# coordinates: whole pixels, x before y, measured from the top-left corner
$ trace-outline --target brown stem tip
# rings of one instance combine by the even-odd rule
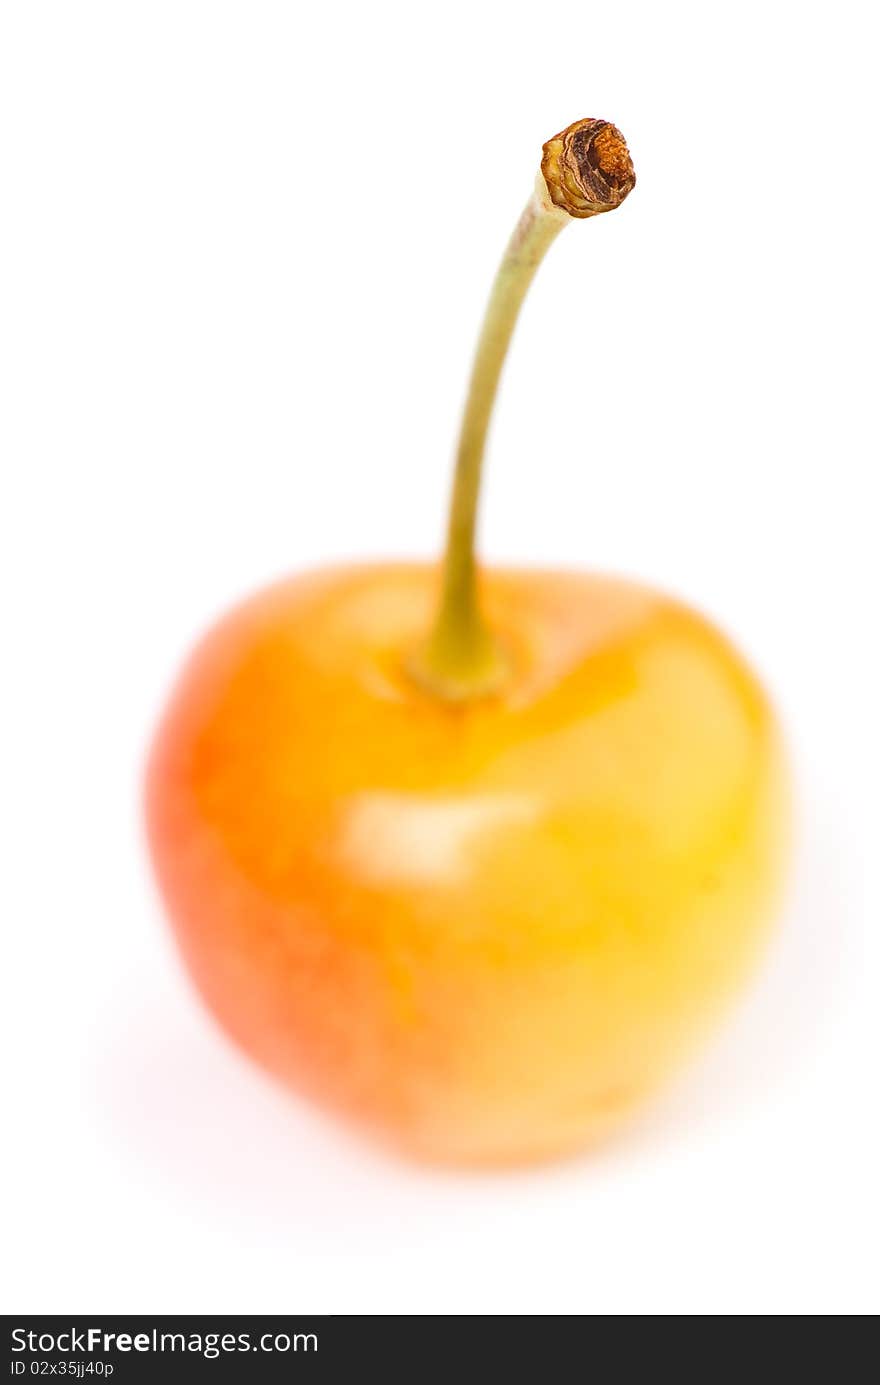
[[[600,119],[586,119],[575,122],[544,144],[541,168],[552,202],[576,218],[585,218],[617,208],[635,186],[635,173],[624,138],[614,125]]]

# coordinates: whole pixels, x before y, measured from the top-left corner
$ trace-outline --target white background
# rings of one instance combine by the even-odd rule
[[[455,3],[6,2],[0,22],[2,370],[2,909],[9,1079],[3,1307],[10,1311],[278,1311],[591,1314],[857,1314],[877,1310],[877,594],[877,143],[874,7],[867,3]],[[492,441],[483,548],[488,558],[605,567],[638,575],[690,598],[717,618],[753,657],[783,709],[800,781],[801,848],[790,908],[763,977],[715,1047],[626,1134],[594,1156],[545,1170],[503,1175],[434,1174],[391,1162],[269,1085],[217,1036],[182,979],[145,864],[138,813],[143,748],[169,682],[192,637],[227,603],[282,572],[350,555],[427,555],[440,541],[448,467],[473,337],[495,263],[532,182],[544,139],[583,114],[617,121],[632,149],[639,186],[619,213],[568,228],[540,273],[514,345]]]

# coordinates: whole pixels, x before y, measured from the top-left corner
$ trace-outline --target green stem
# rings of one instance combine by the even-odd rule
[[[521,216],[496,275],[477,346],[458,446],[451,500],[439,606],[429,638],[412,669],[421,682],[437,694],[455,701],[492,693],[503,680],[507,663],[486,622],[479,601],[475,544],[482,465],[486,439],[500,376],[520,309],[535,272],[551,244],[570,216],[545,200],[536,191]]]

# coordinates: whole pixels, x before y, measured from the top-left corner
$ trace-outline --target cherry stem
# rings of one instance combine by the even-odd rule
[[[447,700],[460,702],[500,691],[509,668],[505,653],[486,622],[480,601],[475,546],[483,456],[499,380],[522,303],[537,269],[553,240],[570,220],[590,217],[618,207],[634,186],[635,177],[626,144],[616,127],[603,120],[589,119],[576,122],[544,145],[541,167],[533,193],[513,233],[495,279],[477,345],[457,451],[439,603],[427,641],[410,661],[410,672],[428,691]]]
[[[475,545],[480,490],[486,439],[500,376],[523,300],[546,251],[571,217],[542,198],[537,190],[524,209],[506,250],[494,282],[477,345],[458,445],[450,507],[439,605],[430,635],[412,670],[433,691],[454,701],[494,692],[503,680],[508,662],[486,623],[479,599]]]

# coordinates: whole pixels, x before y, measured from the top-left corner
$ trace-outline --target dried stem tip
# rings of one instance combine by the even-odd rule
[[[617,208],[635,186],[635,173],[624,138],[614,125],[600,119],[585,119],[576,122],[544,144],[541,170],[552,202],[575,218],[585,218]]]

